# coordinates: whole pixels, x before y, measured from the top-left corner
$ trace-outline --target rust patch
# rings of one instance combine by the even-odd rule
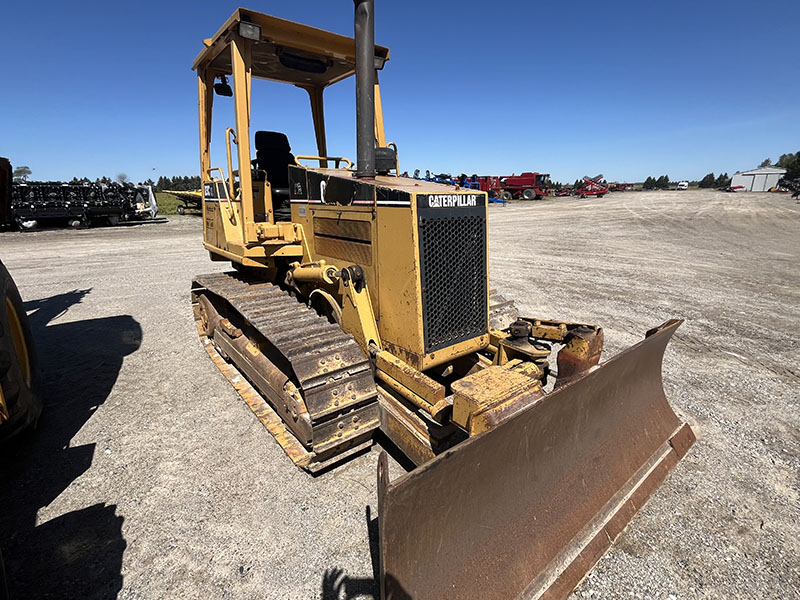
[[[559,352],[557,356],[558,376],[557,385],[560,386],[599,363],[604,343],[604,334],[601,328],[580,327],[569,332],[565,339],[565,345]]]

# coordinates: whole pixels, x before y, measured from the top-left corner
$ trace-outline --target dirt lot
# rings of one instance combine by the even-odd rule
[[[375,450],[315,480],[295,468],[211,363],[197,339],[187,299],[191,275],[225,268],[209,261],[201,246],[198,217],[171,217],[169,223],[91,230],[0,234],[0,253],[27,298],[42,360],[48,399],[39,432],[2,461],[0,536],[13,598],[355,598],[373,595],[371,549],[375,542]],[[618,193],[599,200],[562,199],[490,207],[492,285],[515,298],[524,314],[602,323],[609,356],[638,340],[645,330],[674,316],[686,319],[667,351],[664,370],[666,392],[675,410],[692,424],[700,440],[577,592],[579,598],[800,598],[800,435],[798,343],[800,336],[800,207],[785,195],[703,192]]]

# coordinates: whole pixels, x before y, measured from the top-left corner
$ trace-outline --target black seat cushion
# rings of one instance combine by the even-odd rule
[[[265,171],[267,175],[267,179],[273,188],[289,188],[288,173],[288,166],[295,162],[287,136],[281,132],[263,131],[257,131],[255,135],[256,161],[256,168]]]

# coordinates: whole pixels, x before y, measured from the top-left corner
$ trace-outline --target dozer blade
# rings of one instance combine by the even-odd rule
[[[661,368],[664,351],[680,321],[670,321],[653,331],[644,340],[545,397],[493,429],[465,441],[390,483],[385,454],[380,457],[378,471],[382,594],[386,599],[535,598],[565,598],[592,568],[695,440],[692,430],[678,419],[667,402],[662,386]]]

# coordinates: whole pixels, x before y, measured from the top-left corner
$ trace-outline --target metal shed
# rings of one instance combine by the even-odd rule
[[[741,185],[748,191],[763,192],[768,191],[777,185],[780,178],[786,173],[787,170],[779,167],[769,166],[742,172],[735,173],[732,178],[731,185],[733,187]]]

